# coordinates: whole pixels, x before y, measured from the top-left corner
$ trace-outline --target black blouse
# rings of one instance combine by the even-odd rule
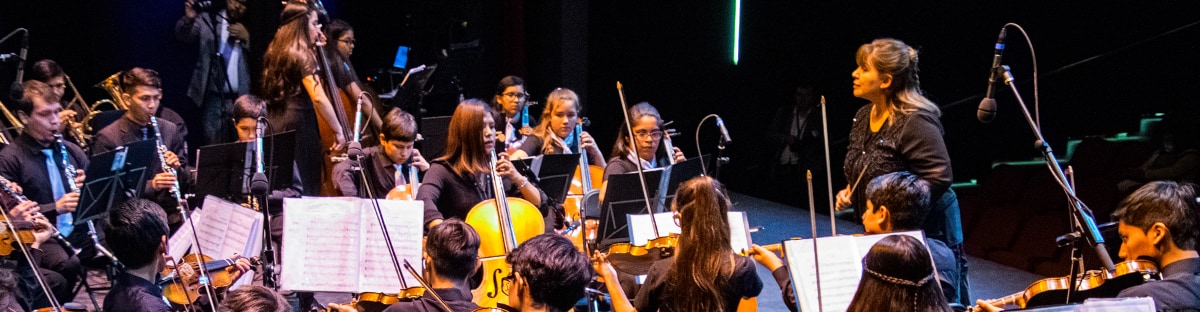
[[[466,216],[474,206],[484,200],[494,198],[488,174],[466,177],[455,174],[448,163],[443,160],[435,160],[427,172],[418,190],[416,199],[424,202],[424,224],[436,219],[456,218],[465,220]],[[552,205],[546,194],[539,189],[542,205],[538,208],[543,217],[550,215]],[[512,185],[506,181],[506,193],[520,198],[520,192],[516,185]]]
[[[672,257],[654,263],[651,268],[643,285],[637,293],[635,306],[638,311],[678,311],[669,304],[675,300],[689,300],[689,298],[673,298],[673,293],[670,288],[667,273],[673,266],[676,258]],[[722,293],[726,294],[724,305],[724,311],[737,311],[741,298],[755,297],[759,295],[763,287],[761,279],[758,277],[754,261],[748,257],[734,257],[734,270],[728,278],[727,287]]]
[[[908,171],[931,183],[931,199],[936,200],[949,188],[952,178],[950,158],[942,136],[944,131],[940,122],[934,113],[922,110],[907,114],[893,114],[891,123],[885,123],[877,133],[870,130],[870,119],[871,103],[859,109],[854,119],[850,135],[850,142],[843,169],[848,183],[853,188],[852,205],[859,207],[865,203],[865,186],[874,178],[891,172]]]

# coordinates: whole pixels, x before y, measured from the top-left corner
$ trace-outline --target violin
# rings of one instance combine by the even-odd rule
[[[35,240],[34,233],[37,229],[36,223],[26,221],[18,221],[14,222],[6,221],[0,221],[0,247],[0,256],[7,256],[12,254],[16,249],[13,244],[19,241],[27,245],[32,244]]]
[[[1072,295],[1072,302],[1080,302],[1091,297],[1108,298],[1116,297],[1119,292],[1129,287],[1136,286],[1153,279],[1160,279],[1158,266],[1150,261],[1138,259],[1115,264],[1115,272],[1107,272],[1107,270],[1092,270],[1081,273],[1076,282],[1078,286],[1076,291]],[[1001,298],[982,301],[999,308],[1023,308],[1065,303],[1067,292],[1070,287],[1070,280],[1069,276],[1044,279],[1034,282],[1023,291]]]
[[[417,166],[410,165],[406,173],[408,184],[398,184],[386,194],[386,199],[391,200],[415,200],[417,191],[420,185]],[[411,163],[411,158],[409,162]]]
[[[679,235],[673,233],[664,237],[660,237],[647,241],[645,245],[635,245],[628,243],[616,243],[610,246],[605,254],[605,256],[617,270],[634,275],[644,275],[648,273],[651,266],[655,261],[671,257],[678,242]]]
[[[187,266],[197,273],[190,276],[181,276],[175,266],[168,266],[160,273],[163,277],[158,283],[163,289],[163,295],[172,305],[187,306],[193,305],[198,300],[202,290],[199,278],[200,264],[203,260],[204,267],[208,269],[209,285],[216,289],[227,287],[240,278],[243,273],[236,269],[235,263],[241,259],[248,259],[252,267],[262,264],[257,256],[248,258],[238,256],[228,259],[214,260],[208,256],[197,254],[189,254],[181,259],[176,265],[181,266]]]
[[[52,307],[47,307],[35,309],[32,311],[37,312],[53,312],[57,311],[62,312],[88,312],[92,311],[84,305],[76,303],[63,303],[61,309],[56,310],[56,309]]]
[[[468,213],[464,221],[471,226],[479,233],[480,241],[479,255],[483,266],[484,276],[481,286],[473,291],[474,302],[482,307],[494,307],[501,302],[507,302],[507,289],[502,289],[501,280],[511,274],[511,264],[507,263],[506,256],[521,243],[545,232],[545,226],[543,216],[536,206],[522,198],[506,197],[501,178],[496,172],[496,153],[492,149],[490,161],[491,180],[494,198],[477,203]]]

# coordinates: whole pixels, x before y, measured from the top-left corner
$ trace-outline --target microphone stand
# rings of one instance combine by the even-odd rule
[[[259,204],[255,208],[264,215],[263,238],[263,244],[260,256],[262,262],[263,286],[277,290],[279,286],[275,276],[276,252],[272,240],[272,219],[270,211],[269,193],[270,185],[266,170],[267,165],[264,161],[263,137],[265,133],[266,118],[260,117],[256,131],[256,138],[253,145],[255,152],[255,172],[252,173],[249,188],[252,200],[256,200]]]
[[[1009,86],[1021,107],[1024,116],[1036,138],[1035,147],[1041,152],[1050,172],[1062,189],[1067,198],[1072,218],[1073,233],[1081,237],[1087,244],[1093,248],[1102,264],[1109,272],[1114,272],[1115,267],[1109,255],[1100,232],[1097,227],[1090,210],[1076,195],[1074,188],[1070,185],[1064,172],[1052,151],[1050,145],[1046,143],[1040,128],[1034,120],[1013,81],[1015,80],[1011,74],[1009,66],[1005,65],[997,69],[1003,73],[1005,85]]]

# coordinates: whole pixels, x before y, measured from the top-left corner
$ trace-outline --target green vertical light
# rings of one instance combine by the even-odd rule
[[[741,0],[734,0],[735,7],[735,11],[733,27],[734,32],[733,37],[733,46],[732,61],[734,65],[738,65],[740,50],[740,26],[741,4]]]

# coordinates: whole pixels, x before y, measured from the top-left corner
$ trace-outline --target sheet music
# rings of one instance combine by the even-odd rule
[[[230,257],[234,254],[250,256],[257,255],[262,243],[261,229],[263,217],[259,213],[236,204],[213,196],[207,196],[204,201],[203,208],[195,211],[191,216],[192,222],[197,231],[196,238],[192,237],[192,226],[185,224],[169,239],[169,254],[177,259],[182,257],[189,252],[196,252],[193,244],[195,239],[200,240],[200,249],[207,255],[215,259],[222,259]]]
[[[862,259],[874,244],[884,237],[891,235],[909,235],[924,240],[921,231],[874,235],[821,237],[817,239],[817,252],[819,256],[821,291],[821,302],[824,311],[845,311],[855,294],[862,274]],[[818,311],[818,299],[816,273],[816,264],[813,260],[813,239],[783,241],[785,256],[797,295],[797,303],[802,311]]]
[[[402,288],[396,276],[396,270],[386,247],[372,203],[364,199],[361,211],[362,231],[361,249],[363,256],[362,260],[359,287],[360,292],[378,292],[391,293]],[[380,200],[379,204],[385,219],[395,252],[401,264],[406,260],[418,270],[422,270],[422,247],[423,202],[407,200]],[[408,287],[419,286],[419,282],[406,271],[402,270]]]
[[[748,231],[748,220],[744,211],[728,211],[727,216],[731,232],[731,246],[735,252],[749,248],[750,238]],[[655,233],[648,214],[627,214],[629,227],[631,244],[636,245],[645,245],[647,241],[655,237]],[[674,212],[655,213],[654,215],[658,228],[658,236],[665,236],[669,234],[677,234],[681,233],[680,227],[674,222]]]
[[[346,269],[358,266],[360,230],[357,205],[354,198],[328,198],[284,198],[285,215],[283,230],[282,263],[280,284],[283,289],[313,291],[353,292],[358,283],[358,273]]]
[[[378,291],[391,293],[400,288],[375,217],[371,201],[355,198],[344,197],[340,198],[288,198],[284,200],[285,214],[283,232],[282,263],[280,284],[283,289],[301,291],[353,292]],[[420,264],[423,216],[421,202],[380,200],[380,204],[397,252],[397,256],[414,264]],[[411,277],[408,281],[410,287],[417,284]]]

